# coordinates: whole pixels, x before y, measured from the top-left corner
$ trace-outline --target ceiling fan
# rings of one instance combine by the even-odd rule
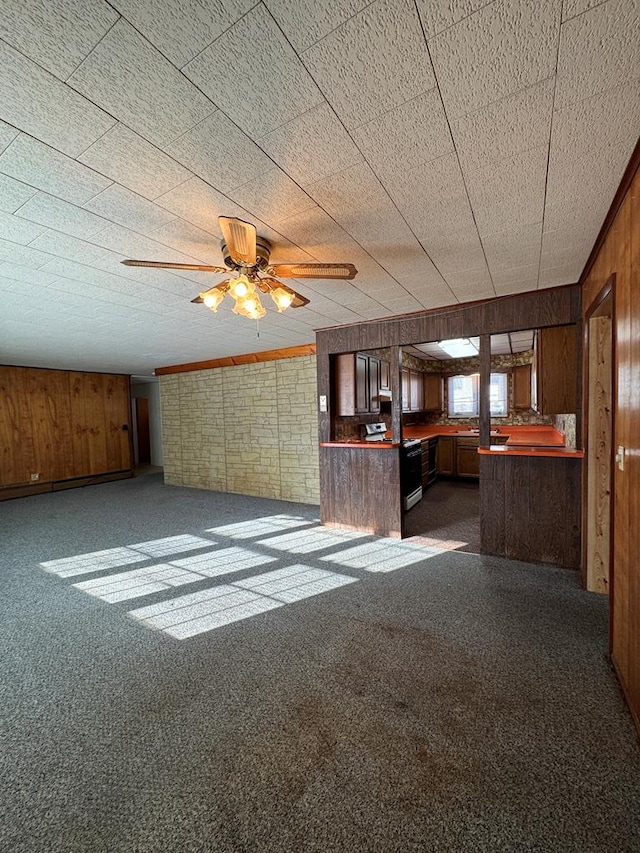
[[[339,264],[314,263],[306,264],[269,264],[271,245],[268,240],[257,235],[255,226],[239,219],[220,216],[218,220],[224,238],[221,245],[225,267],[128,259],[120,262],[128,266],[191,270],[214,273],[231,273],[232,277],[201,293],[192,302],[203,303],[215,312],[227,293],[235,299],[233,312],[257,320],[267,312],[260,301],[259,292],[270,294],[280,313],[289,307],[297,308],[308,304],[308,299],[280,282],[274,277],[294,278],[353,279],[357,272],[355,266],[349,263]]]

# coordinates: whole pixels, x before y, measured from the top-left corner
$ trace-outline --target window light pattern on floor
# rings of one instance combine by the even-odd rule
[[[347,543],[351,541],[360,539],[369,535],[365,532],[328,530],[324,528],[315,528],[304,530],[299,530],[277,536],[259,540],[260,545],[278,550],[301,554],[310,553],[330,547]]]
[[[234,523],[209,529],[205,532],[238,539],[244,539],[276,533],[289,529],[318,523],[319,519],[308,519],[283,514],[254,519],[250,521]]]
[[[335,563],[341,566],[359,569],[374,573],[384,573],[394,571],[400,568],[420,562],[442,553],[445,549],[420,547],[419,545],[401,544],[387,540],[378,540],[318,558],[323,561]]]
[[[201,581],[205,579],[238,572],[276,561],[277,558],[250,552],[242,548],[234,547],[194,556],[130,571],[102,577],[74,584],[74,587],[109,603],[114,603],[148,595],[174,587]]]
[[[244,580],[186,595],[178,598],[130,611],[130,615],[152,628],[162,631],[178,639],[184,639],[255,615],[356,581],[358,579],[302,565],[295,565]]]
[[[217,543],[210,539],[184,534],[127,546],[108,549],[40,563],[42,568],[61,577],[68,577],[96,572],[144,561],[155,558],[213,546]]]

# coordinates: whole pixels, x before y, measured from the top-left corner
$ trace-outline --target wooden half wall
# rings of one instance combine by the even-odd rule
[[[637,148],[626,175],[582,278],[584,312],[588,314],[608,281],[615,274],[613,290],[613,334],[614,368],[613,411],[613,452],[622,447],[622,467],[612,459],[613,515],[613,531],[611,550],[610,609],[611,657],[640,733],[640,189],[639,152]]]
[[[51,490],[63,483],[71,484],[75,480],[130,471],[131,465],[129,376],[8,366],[0,366],[0,499]]]

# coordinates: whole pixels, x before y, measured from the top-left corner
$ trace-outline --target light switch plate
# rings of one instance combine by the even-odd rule
[[[617,449],[616,458],[616,462],[620,471],[624,471],[625,453],[625,447],[621,445]]]
[[[327,396],[325,395],[320,395],[319,398],[319,411],[324,413],[327,412]]]

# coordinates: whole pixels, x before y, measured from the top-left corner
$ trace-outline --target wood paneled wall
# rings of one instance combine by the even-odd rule
[[[612,553],[611,604],[611,655],[639,730],[640,725],[640,173],[636,167],[635,175],[583,281],[583,305],[586,313],[612,274],[615,274],[613,335],[614,339],[614,447],[623,446],[625,450],[624,469],[613,468],[614,523]]]
[[[129,380],[127,376],[4,366],[0,366],[0,487],[49,483],[131,469]],[[33,482],[32,474],[39,477]]]

